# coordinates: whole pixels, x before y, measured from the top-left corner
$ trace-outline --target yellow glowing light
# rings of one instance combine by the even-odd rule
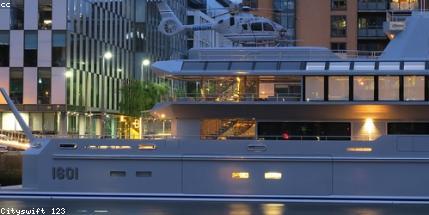
[[[154,150],[156,149],[156,145],[152,144],[139,144],[139,145],[138,149],[141,150]]]
[[[373,119],[369,118],[368,117],[365,121],[364,125],[363,127],[365,131],[369,134],[373,133],[375,131],[375,127]]]
[[[235,179],[248,179],[250,176],[251,175],[247,172],[233,172],[232,174],[232,178]]]
[[[266,178],[264,179],[273,180],[278,180],[282,178],[282,173],[278,172],[266,172],[264,176]]]
[[[165,114],[161,114],[160,117],[162,119],[163,119],[167,116]]]
[[[52,20],[45,20],[43,21],[45,25],[47,25],[52,24]]]
[[[113,56],[112,52],[106,52],[103,56],[106,60],[110,60]]]
[[[350,147],[346,149],[348,150],[346,151],[351,152],[372,152],[373,149],[369,147]]]
[[[68,78],[74,77],[73,76],[73,71],[66,71],[65,73],[65,77]]]

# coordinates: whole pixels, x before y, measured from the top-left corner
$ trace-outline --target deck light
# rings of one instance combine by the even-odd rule
[[[369,140],[371,140],[371,136],[375,131],[376,127],[375,127],[373,119],[369,118],[367,118],[364,123],[363,127],[365,131],[368,135],[369,136]]]
[[[250,176],[251,175],[247,172],[233,172],[232,174],[232,178],[235,179],[248,179]]]
[[[280,172],[265,172],[264,177],[265,179],[270,180],[278,180],[282,178],[282,173]]]

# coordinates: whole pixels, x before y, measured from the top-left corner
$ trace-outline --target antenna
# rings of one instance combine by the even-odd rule
[[[30,141],[30,143],[34,141],[35,139],[35,138],[30,129],[25,122],[21,116],[15,105],[9,96],[4,88],[0,88],[0,91],[7,103],[7,104],[13,113],[15,117],[18,122],[24,133]]]

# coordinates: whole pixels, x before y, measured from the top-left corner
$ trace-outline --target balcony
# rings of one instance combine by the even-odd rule
[[[388,5],[387,1],[371,2],[360,0],[359,0],[358,7],[359,11],[384,11],[388,9]]]
[[[361,38],[384,38],[386,37],[384,32],[383,30],[383,26],[372,26],[374,27],[360,28],[358,31],[358,37]]]

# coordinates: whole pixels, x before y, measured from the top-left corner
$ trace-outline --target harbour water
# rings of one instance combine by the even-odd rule
[[[42,214],[40,209],[44,209],[45,214],[91,215],[102,214],[132,214],[155,215],[261,215],[409,215],[420,214],[425,215],[429,214],[429,205],[419,204],[342,204],[316,203],[267,203],[221,202],[187,202],[135,200],[61,200],[46,199],[44,200],[26,199],[4,199],[0,201],[0,214],[13,214],[10,209],[33,211],[33,214]]]

